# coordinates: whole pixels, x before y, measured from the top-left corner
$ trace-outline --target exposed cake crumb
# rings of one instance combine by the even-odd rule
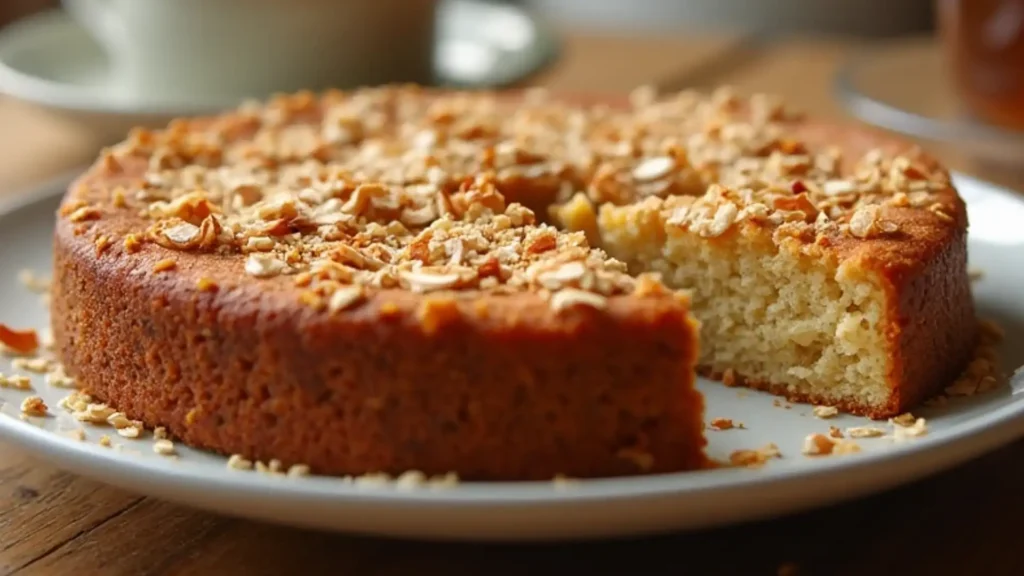
[[[167,431],[165,427],[161,426],[158,426],[154,429],[153,434],[154,438],[159,440],[162,439],[167,439],[168,437]]]
[[[48,413],[48,408],[44,400],[39,396],[29,396],[22,401],[20,408],[22,413],[29,416],[46,416]]]
[[[858,453],[861,451],[861,447],[857,443],[847,440],[840,440],[835,442],[832,452],[835,455],[842,455]]]
[[[813,415],[818,418],[825,419],[831,418],[837,416],[839,412],[837,408],[830,406],[814,406],[812,410]]]
[[[982,269],[975,267],[969,267],[967,272],[969,279],[973,282],[981,280],[984,276],[984,272]]]
[[[842,432],[838,427],[834,426],[829,426],[829,437],[836,439],[841,439],[845,437]]]
[[[98,444],[103,447],[112,447],[112,441],[109,435],[103,435],[98,439]]]

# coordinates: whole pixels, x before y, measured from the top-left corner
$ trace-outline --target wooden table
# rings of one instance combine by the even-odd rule
[[[530,546],[413,543],[309,532],[217,516],[114,489],[61,471],[13,447],[0,443],[0,574],[236,574],[321,573],[373,575],[579,573],[660,574],[769,574],[784,573],[817,574],[1024,574],[1024,554],[1015,547],[1014,521],[1024,513],[1024,445],[1023,441],[937,477],[861,501],[770,522],[706,532],[628,541]],[[830,79],[838,59],[855,45],[853,41],[796,39],[763,44],[739,38],[625,39],[569,36],[563,60],[535,80],[557,89],[619,94],[642,82],[671,88],[729,83],[742,89],[780,92],[796,105],[818,116],[843,116],[831,94]],[[90,137],[24,104],[0,98],[0,191],[11,191],[88,160],[96,151]],[[979,171],[954,153],[939,152],[952,166],[1022,187],[1024,177]]]

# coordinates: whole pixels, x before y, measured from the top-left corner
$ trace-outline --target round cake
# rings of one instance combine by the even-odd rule
[[[742,99],[726,91],[660,96],[638,90],[630,106],[565,102],[536,91],[514,95],[424,91],[415,87],[283,96],[212,118],[183,119],[158,132],[138,130],[105,154],[68,190],[57,219],[52,304],[54,336],[67,369],[91,395],[149,426],[161,426],[189,445],[256,460],[308,465],[316,474],[453,473],[467,479],[543,479],[679,471],[704,467],[703,402],[694,385],[696,369],[727,380],[872,416],[894,415],[953,381],[972,351],[975,325],[966,270],[966,215],[945,171],[914,148],[873,134],[796,119],[765,97]]]

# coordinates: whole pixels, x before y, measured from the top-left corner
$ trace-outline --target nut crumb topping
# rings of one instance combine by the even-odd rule
[[[714,418],[710,423],[710,428],[714,430],[728,430],[737,427],[731,419],[718,417],[720,418]]]
[[[177,454],[176,449],[172,441],[165,438],[156,440],[153,444],[153,451],[158,454],[164,456],[172,456]]]
[[[805,437],[801,452],[805,455],[814,456],[831,454],[835,445],[834,441],[830,438],[824,435],[818,433],[814,433]]]
[[[899,415],[890,419],[890,423],[894,425],[902,427],[906,427],[913,426],[917,419],[912,413],[907,412]]]
[[[837,416],[839,412],[837,408],[830,406],[814,406],[812,410],[813,415],[818,418],[822,419],[826,419],[831,418]]]
[[[875,427],[871,427],[853,427],[847,428],[846,433],[848,435],[852,438],[871,438],[885,436],[885,431]]]
[[[739,467],[758,468],[762,466],[769,460],[773,458],[781,458],[781,453],[778,448],[774,443],[770,443],[755,450],[746,449],[736,450],[730,454],[729,459],[731,465]]]
[[[527,291],[549,294],[554,312],[577,307],[605,309],[607,297],[638,292],[624,265],[596,248],[596,209],[609,204],[663,212],[666,226],[690,230],[711,240],[747,226],[769,227],[778,243],[796,239],[819,249],[844,234],[859,239],[898,232],[890,209],[919,209],[944,219],[958,210],[942,203],[949,181],[946,173],[919,164],[914,155],[889,157],[874,149],[860,158],[844,159],[836,149],[813,150],[790,135],[793,115],[776,99],[763,95],[742,97],[725,88],[706,95],[690,91],[660,95],[639,91],[631,106],[619,109],[562,102],[538,90],[516,102],[498,94],[452,92],[428,94],[414,87],[387,87],[314,95],[307,93],[278,97],[262,106],[247,105],[207,122],[182,120],[162,131],[138,130],[104,154],[101,169],[124,176],[142,170],[138,185],[118,184],[98,197],[86,189],[64,205],[61,215],[80,224],[131,206],[143,224],[123,238],[126,253],[138,252],[144,240],[168,251],[240,255],[247,275],[263,281],[290,275],[303,290],[299,301],[333,314],[370,299],[380,290],[509,293]],[[542,224],[528,206],[546,206],[554,221],[573,232]]]
[[[27,377],[22,375],[16,375],[6,376],[0,373],[0,388],[7,388],[26,391],[32,390],[31,380]]]
[[[21,411],[24,415],[41,417],[48,415],[48,408],[44,400],[38,396],[29,396],[23,400],[20,407]]]
[[[897,423],[894,418],[893,423],[896,424],[893,431],[893,440],[900,441],[926,435],[928,430],[925,418],[916,418],[911,424],[901,423]]]

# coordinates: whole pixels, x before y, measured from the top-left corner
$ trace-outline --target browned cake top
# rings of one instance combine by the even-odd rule
[[[827,146],[828,134],[790,116],[777,101],[759,95],[744,100],[723,89],[708,96],[687,92],[658,97],[644,89],[633,93],[630,106],[582,105],[555,100],[538,91],[514,98],[496,94],[434,93],[408,87],[389,87],[315,96],[307,93],[279,97],[265,105],[247,105],[221,117],[178,121],[159,132],[139,130],[107,152],[66,201],[61,214],[83,226],[106,220],[93,234],[99,253],[115,243],[133,253],[149,242],[180,253],[209,254],[241,260],[244,274],[260,279],[289,275],[308,304],[342,310],[360,302],[373,290],[532,293],[550,294],[553,307],[580,304],[602,307],[605,296],[657,291],[654,281],[629,278],[624,265],[589,246],[583,232],[564,232],[537,221],[533,211],[583,192],[593,204],[635,204],[669,212],[666,222],[712,238],[743,221],[774,230],[777,243],[796,239],[803,245],[829,250],[874,238],[898,238],[904,224],[934,230],[967,226],[962,207],[943,170],[913,154],[896,155],[843,142]]]

